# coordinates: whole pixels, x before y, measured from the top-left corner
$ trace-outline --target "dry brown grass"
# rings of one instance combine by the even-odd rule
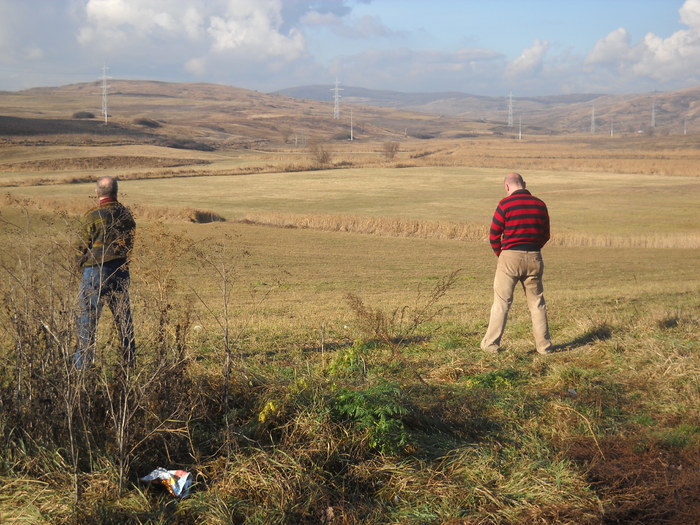
[[[200,159],[183,158],[178,159],[140,156],[107,156],[103,157],[61,158],[47,160],[26,161],[16,163],[0,164],[0,171],[9,172],[21,172],[30,171],[34,172],[49,171],[84,170],[144,168],[169,168],[182,166],[207,164],[211,162]]]

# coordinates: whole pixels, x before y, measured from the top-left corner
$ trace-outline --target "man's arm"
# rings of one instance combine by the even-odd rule
[[[86,214],[81,221],[78,233],[78,240],[73,244],[74,256],[74,261],[77,268],[79,270],[89,257],[89,252],[92,246],[95,226],[90,216]]]
[[[496,209],[493,216],[489,232],[489,242],[496,256],[499,256],[501,252],[501,239],[505,225],[505,215],[499,204]]]

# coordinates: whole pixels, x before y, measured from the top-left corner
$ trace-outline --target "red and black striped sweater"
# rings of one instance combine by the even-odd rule
[[[533,196],[527,189],[521,189],[502,199],[495,210],[489,234],[489,241],[494,252],[498,255],[504,250],[514,249],[521,250],[540,250],[550,238],[550,227],[548,211],[545,203],[540,199]]]

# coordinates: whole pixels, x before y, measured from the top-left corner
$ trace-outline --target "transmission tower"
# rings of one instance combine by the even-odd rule
[[[108,92],[109,88],[108,79],[111,78],[107,76],[107,72],[108,68],[104,64],[102,69],[103,73],[101,78],[102,82],[102,112],[104,119],[105,126],[108,122]]]
[[[590,130],[593,135],[595,132],[595,106],[592,107],[591,117]]]
[[[354,139],[353,124],[353,116],[352,109],[350,109],[350,141],[353,141]]]
[[[331,91],[334,93],[334,110],[333,119],[340,119],[340,100],[341,96],[340,93],[343,89],[339,87],[340,82],[336,77],[335,86]]]
[[[508,127],[512,127],[514,126],[513,119],[513,104],[512,91],[509,96],[508,111]]]
[[[656,124],[656,120],[655,103],[655,98],[652,103],[651,123],[651,128],[654,129]]]

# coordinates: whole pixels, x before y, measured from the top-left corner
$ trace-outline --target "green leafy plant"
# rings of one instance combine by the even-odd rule
[[[383,454],[397,454],[408,444],[408,432],[401,418],[409,413],[408,409],[402,405],[399,398],[401,392],[397,386],[386,383],[381,383],[362,390],[352,390],[348,388],[343,388],[337,391],[333,404],[333,413],[336,418],[356,423],[358,427],[367,433],[368,442],[371,448],[377,450]]]

